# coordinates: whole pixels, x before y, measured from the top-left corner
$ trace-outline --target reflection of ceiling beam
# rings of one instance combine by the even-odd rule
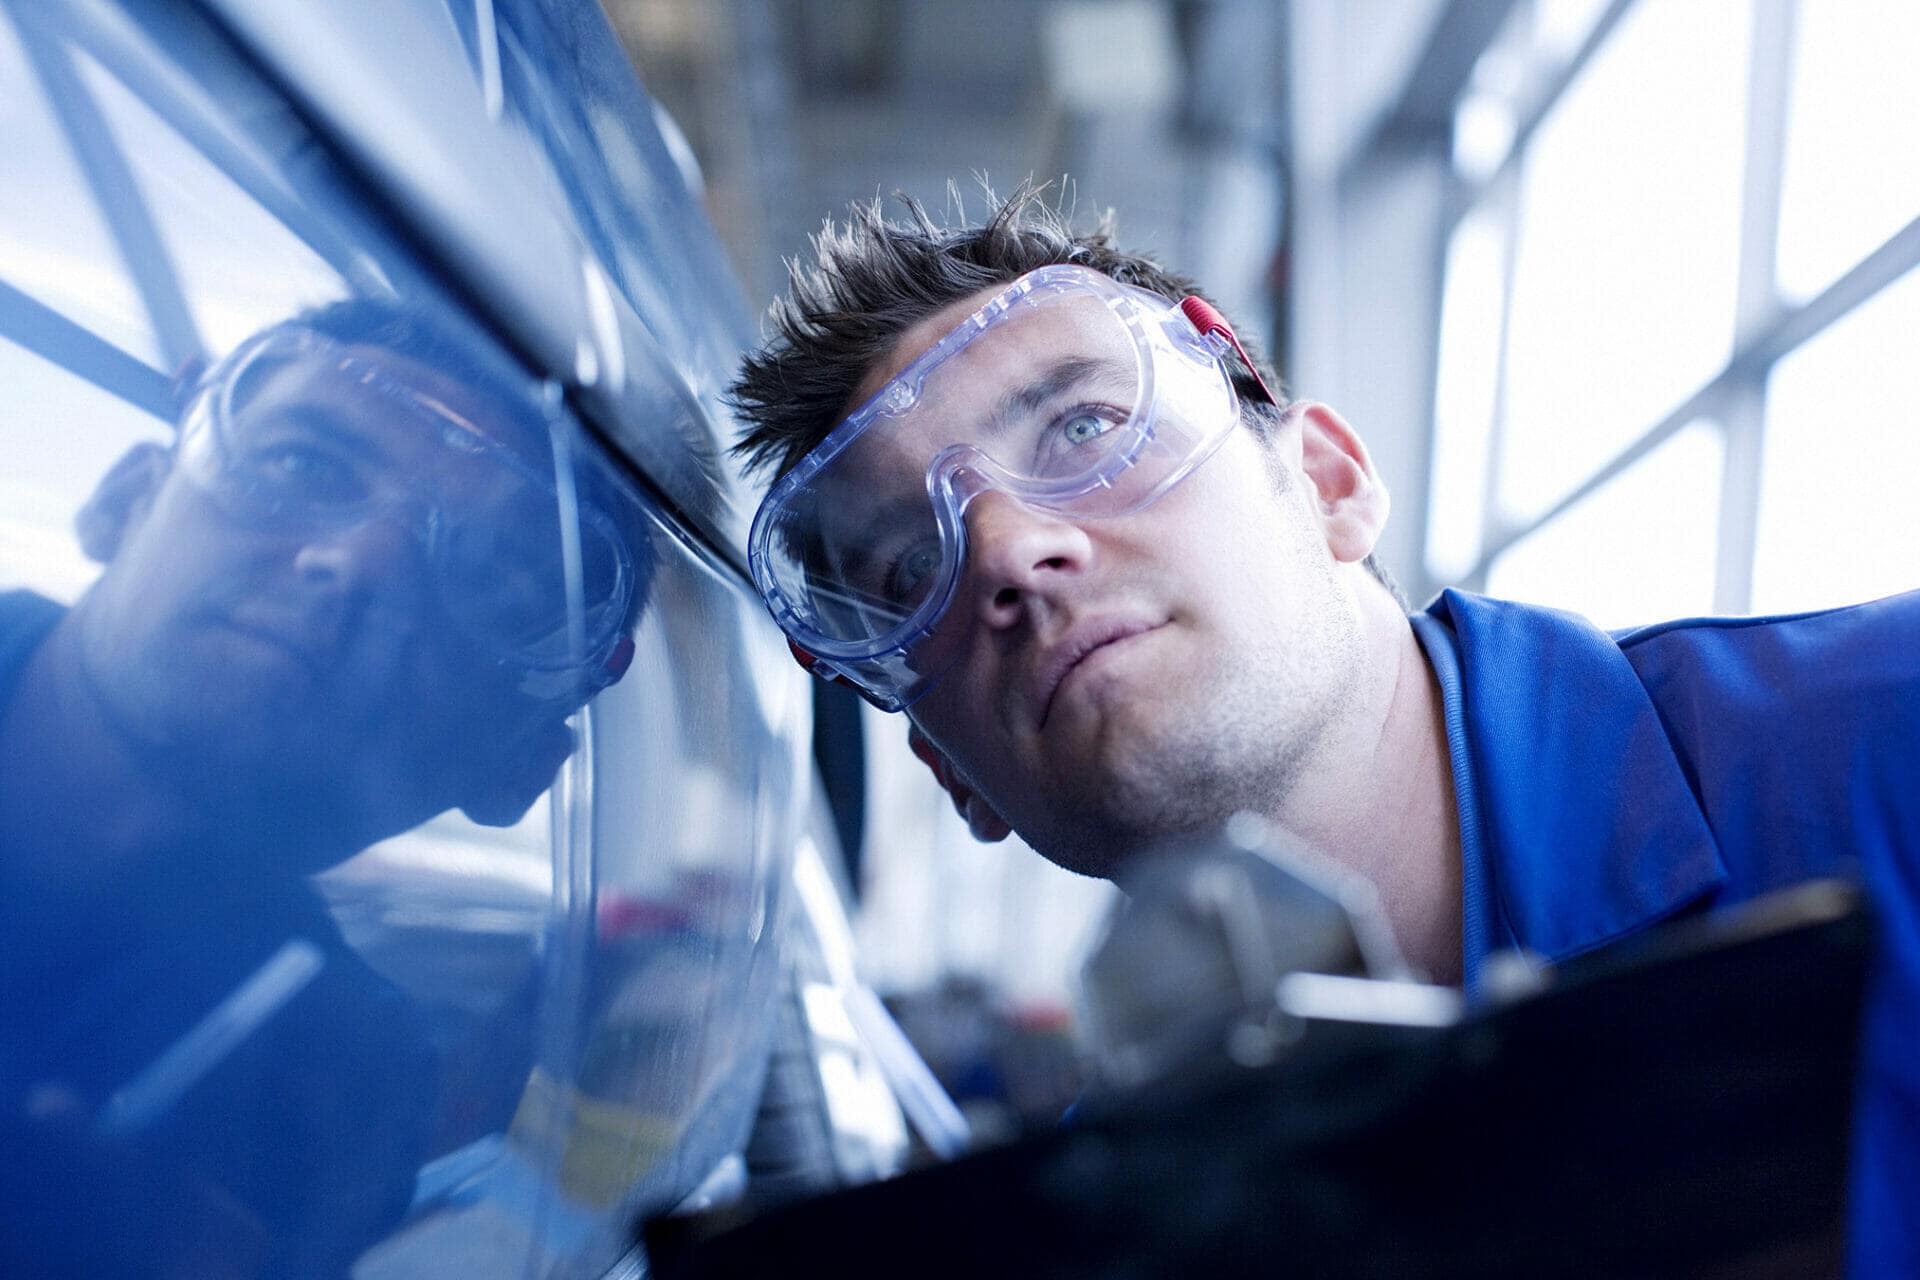
[[[203,342],[182,291],[171,256],[140,193],[140,187],[105,118],[84,85],[68,50],[45,36],[28,21],[17,24],[22,47],[41,83],[148,312],[165,363],[175,369],[204,354]]]
[[[179,62],[167,61],[126,26],[94,8],[63,8],[58,19],[62,35],[104,69],[197,152],[358,290],[389,289],[387,268],[372,256],[372,251],[336,228],[299,196],[261,144],[222,117],[205,79],[211,73],[207,59],[219,56],[196,44],[187,52],[173,51]]]
[[[35,299],[0,280],[0,336],[163,421],[172,423],[176,408],[170,379]]]

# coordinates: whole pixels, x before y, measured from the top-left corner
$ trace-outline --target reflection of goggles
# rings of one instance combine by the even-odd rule
[[[578,575],[584,607],[581,631],[569,628],[568,554],[547,442],[546,413],[530,394],[519,407],[540,457],[517,453],[478,420],[399,371],[400,357],[382,359],[311,331],[290,327],[259,334],[228,357],[205,378],[181,425],[178,453],[185,473],[230,515],[256,529],[299,536],[339,533],[373,519],[391,520],[422,545],[437,603],[460,630],[521,674],[521,690],[538,699],[588,695],[619,677],[631,650],[622,630],[635,587],[633,555],[606,512],[579,503]],[[451,389],[460,385],[453,371],[440,371]],[[508,411],[504,405],[488,405],[488,416]]]
[[[988,488],[1072,518],[1124,515],[1152,502],[1212,454],[1238,420],[1238,403],[1222,357],[1238,345],[1218,313],[1196,297],[1176,304],[1082,267],[1056,264],[1015,280],[903,370],[836,427],[771,490],[755,517],[748,546],[755,582],[804,663],[820,675],[845,678],[883,709],[899,711],[924,693],[964,651],[971,623],[945,617],[958,592],[967,551],[966,507]]]

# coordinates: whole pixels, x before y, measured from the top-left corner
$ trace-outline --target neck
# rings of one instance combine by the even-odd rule
[[[158,750],[130,740],[112,718],[85,670],[80,643],[81,609],[68,613],[28,660],[12,701],[0,713],[0,847],[8,852],[0,873],[17,903],[97,901],[107,885],[138,893],[163,873],[171,882],[184,883],[206,873],[229,877],[257,860],[257,850],[244,849],[245,799],[227,778],[222,795],[205,794],[174,776]]]
[[[1346,714],[1332,725],[1272,816],[1286,833],[1370,879],[1407,961],[1431,980],[1457,984],[1462,978],[1461,846],[1439,684],[1407,619],[1387,593],[1369,586],[1360,592],[1364,648],[1362,683]]]

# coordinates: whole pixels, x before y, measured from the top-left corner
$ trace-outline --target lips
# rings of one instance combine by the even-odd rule
[[[278,652],[289,662],[318,674],[328,665],[328,645],[325,637],[313,634],[313,629],[302,627],[290,621],[276,625],[262,620],[227,616],[216,620],[216,625],[221,629]]]
[[[1054,700],[1061,686],[1076,667],[1101,648],[1159,628],[1163,623],[1132,619],[1094,619],[1074,626],[1043,653],[1031,686],[1032,704],[1040,708],[1038,727],[1044,729],[1050,716]]]

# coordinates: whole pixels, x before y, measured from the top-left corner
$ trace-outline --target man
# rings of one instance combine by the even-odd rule
[[[492,826],[516,823],[574,747],[568,716],[625,670],[648,564],[618,486],[583,461],[567,485],[556,484],[551,414],[533,384],[483,344],[424,308],[356,299],[255,334],[197,383],[172,446],[138,445],[110,469],[77,519],[83,548],[105,568],[71,610],[22,591],[0,599],[0,933],[10,941],[0,1000],[10,1030],[0,1054],[7,1148],[0,1255],[23,1274],[333,1275],[399,1219],[427,1147],[438,1068],[415,1010],[346,946],[307,877],[453,807]]]
[[[1371,878],[1409,959],[1435,978],[1474,988],[1491,953],[1515,946],[1557,962],[1684,912],[1713,908],[1859,863],[1879,895],[1886,952],[1873,999],[1854,1206],[1854,1264],[1864,1274],[1920,1274],[1920,1242],[1897,1209],[1920,1179],[1920,893],[1920,594],[1793,619],[1686,621],[1613,638],[1566,614],[1448,592],[1410,619],[1371,554],[1389,513],[1388,496],[1358,435],[1330,407],[1268,395],[1271,377],[1243,351],[1189,283],[1022,195],[977,228],[942,229],[914,204],[904,225],[867,206],[819,238],[817,268],[795,271],[769,346],[747,364],[734,393],[752,427],[740,450],[778,473],[752,535],[755,577],[804,664],[911,718],[913,743],[980,838],[1019,833],[1061,866],[1102,876],[1167,837],[1211,830],[1239,809]]]

